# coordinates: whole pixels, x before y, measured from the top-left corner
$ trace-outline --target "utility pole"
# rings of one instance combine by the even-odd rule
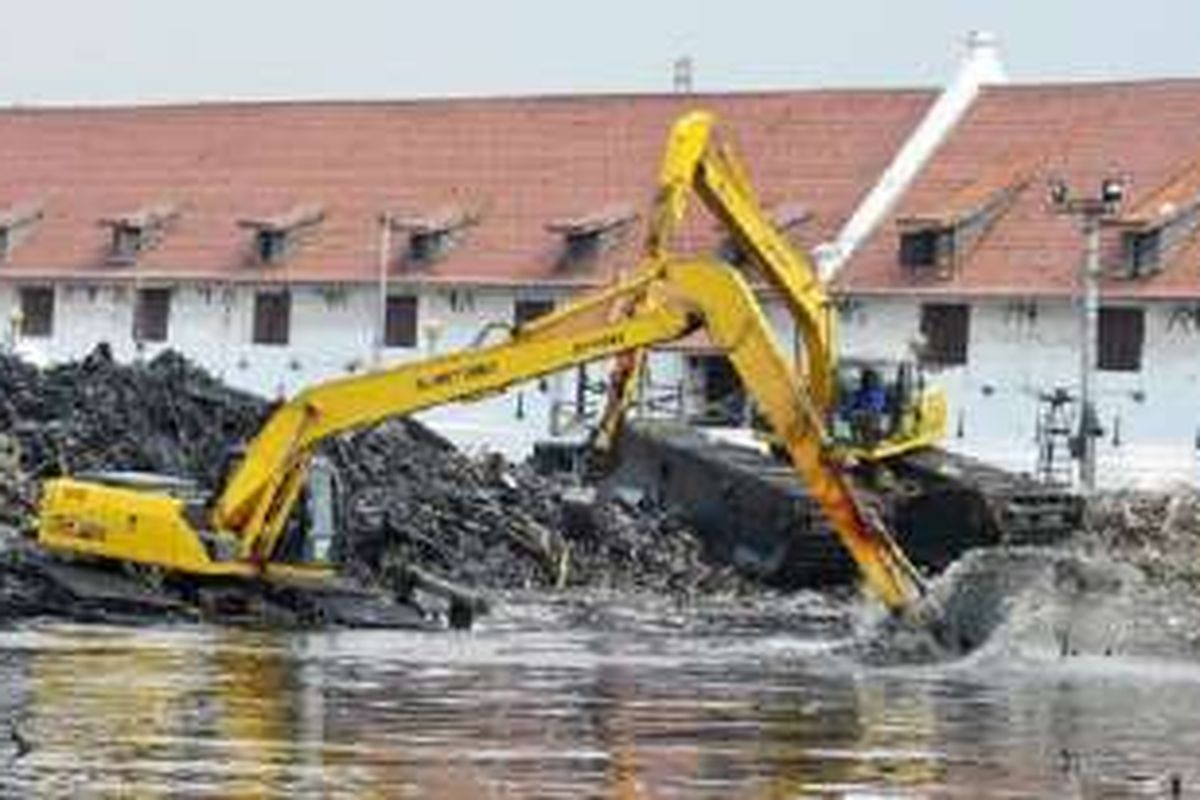
[[[1078,298],[1080,309],[1080,416],[1075,452],[1079,461],[1079,486],[1084,495],[1092,495],[1096,486],[1096,439],[1101,433],[1094,400],[1095,392],[1094,381],[1097,362],[1097,340],[1100,300],[1100,232],[1103,222],[1115,216],[1124,197],[1124,186],[1119,178],[1106,178],[1101,181],[1098,194],[1093,196],[1075,195],[1065,182],[1056,179],[1051,182],[1050,199],[1057,212],[1079,218],[1083,232],[1085,249],[1079,272]]]
[[[1085,493],[1090,494],[1094,491],[1096,479],[1096,443],[1098,423],[1094,400],[1094,375],[1096,363],[1096,345],[1099,309],[1099,247],[1100,225],[1099,216],[1088,214],[1083,217],[1083,229],[1085,240],[1085,255],[1081,266],[1080,279],[1081,310],[1080,317],[1080,392],[1081,406],[1079,443],[1080,455],[1079,473],[1081,486]]]
[[[378,281],[376,315],[372,354],[373,367],[377,369],[382,366],[386,344],[387,306],[389,286],[389,275],[391,259],[391,239],[393,220],[389,213],[385,212],[379,216],[380,225],[378,263]]]

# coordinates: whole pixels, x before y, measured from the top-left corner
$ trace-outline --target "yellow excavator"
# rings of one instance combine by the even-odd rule
[[[733,153],[713,141],[714,117],[695,111],[679,119],[671,132],[642,262],[632,273],[513,331],[504,342],[313,385],[278,407],[269,417],[213,500],[200,501],[157,487],[75,477],[52,478],[43,486],[37,536],[39,546],[56,554],[144,567],[185,581],[260,582],[315,590],[338,581],[330,564],[284,562],[281,544],[319,445],[335,435],[436,406],[487,396],[510,386],[575,365],[616,358],[609,405],[601,421],[598,442],[610,442],[631,397],[648,349],[703,331],[730,360],[782,448],[879,599],[892,611],[906,611],[922,593],[921,578],[876,514],[858,499],[847,462],[923,446],[939,437],[945,422],[944,400],[934,391],[915,395],[890,435],[865,448],[836,441],[828,428],[837,397],[833,311],[812,265],[770,224]],[[693,190],[743,248],[769,289],[782,299],[799,329],[805,350],[796,362],[781,349],[753,288],[739,269],[712,257],[672,253],[670,244]]]

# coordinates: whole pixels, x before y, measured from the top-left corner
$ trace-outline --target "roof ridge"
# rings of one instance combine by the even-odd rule
[[[1031,80],[1015,79],[1003,84],[989,84],[982,87],[982,93],[1019,93],[1042,90],[1065,90],[1119,88],[1143,88],[1153,86],[1177,86],[1200,85],[1200,75],[1184,76],[1169,76],[1117,78],[1107,78],[1084,76],[1073,78],[1060,78],[1044,80]]]
[[[109,112],[207,111],[226,109],[254,111],[293,109],[373,109],[427,107],[445,108],[458,105],[497,106],[645,101],[650,102],[676,101],[700,103],[730,99],[764,99],[796,97],[884,95],[906,96],[921,95],[935,96],[940,89],[931,86],[847,86],[843,87],[806,87],[748,90],[720,90],[687,93],[661,92],[600,92],[425,96],[398,98],[381,97],[309,98],[210,99],[101,103],[34,103],[16,102],[0,106],[0,114],[12,112],[58,114],[64,113]]]

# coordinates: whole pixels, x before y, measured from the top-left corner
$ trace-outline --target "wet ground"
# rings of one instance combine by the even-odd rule
[[[1054,660],[1007,655],[932,667],[863,667],[836,655],[848,632],[844,614],[812,597],[747,605],[679,609],[655,601],[514,598],[470,633],[393,632],[271,633],[195,627],[120,628],[44,623],[0,632],[0,726],[11,718],[14,729],[0,732],[0,796],[110,795],[193,796],[606,797],[1164,797],[1176,775],[1184,796],[1200,796],[1200,666],[1117,657]]]

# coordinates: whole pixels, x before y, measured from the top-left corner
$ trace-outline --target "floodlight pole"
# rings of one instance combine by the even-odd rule
[[[372,357],[373,367],[377,369],[381,367],[386,346],[387,306],[389,287],[389,275],[391,259],[391,236],[393,225],[392,215],[385,212],[379,216],[380,229],[378,250],[378,280],[375,329],[373,339]]]
[[[1085,252],[1079,268],[1080,344],[1080,415],[1076,453],[1079,461],[1079,487],[1084,496],[1093,494],[1096,487],[1096,442],[1100,429],[1095,404],[1095,374],[1097,363],[1097,345],[1100,302],[1100,233],[1103,222],[1115,216],[1123,199],[1124,188],[1120,180],[1104,179],[1096,196],[1075,196],[1063,181],[1053,181],[1051,185],[1051,202],[1057,212],[1080,218],[1084,237]]]
[[[1081,405],[1080,428],[1080,462],[1079,467],[1080,485],[1083,492],[1089,495],[1096,490],[1096,443],[1099,427],[1094,398],[1094,380],[1095,376],[1099,310],[1099,283],[1100,215],[1086,214],[1083,219],[1085,242],[1085,256],[1081,265],[1080,278],[1082,303],[1080,341],[1080,397]]]

